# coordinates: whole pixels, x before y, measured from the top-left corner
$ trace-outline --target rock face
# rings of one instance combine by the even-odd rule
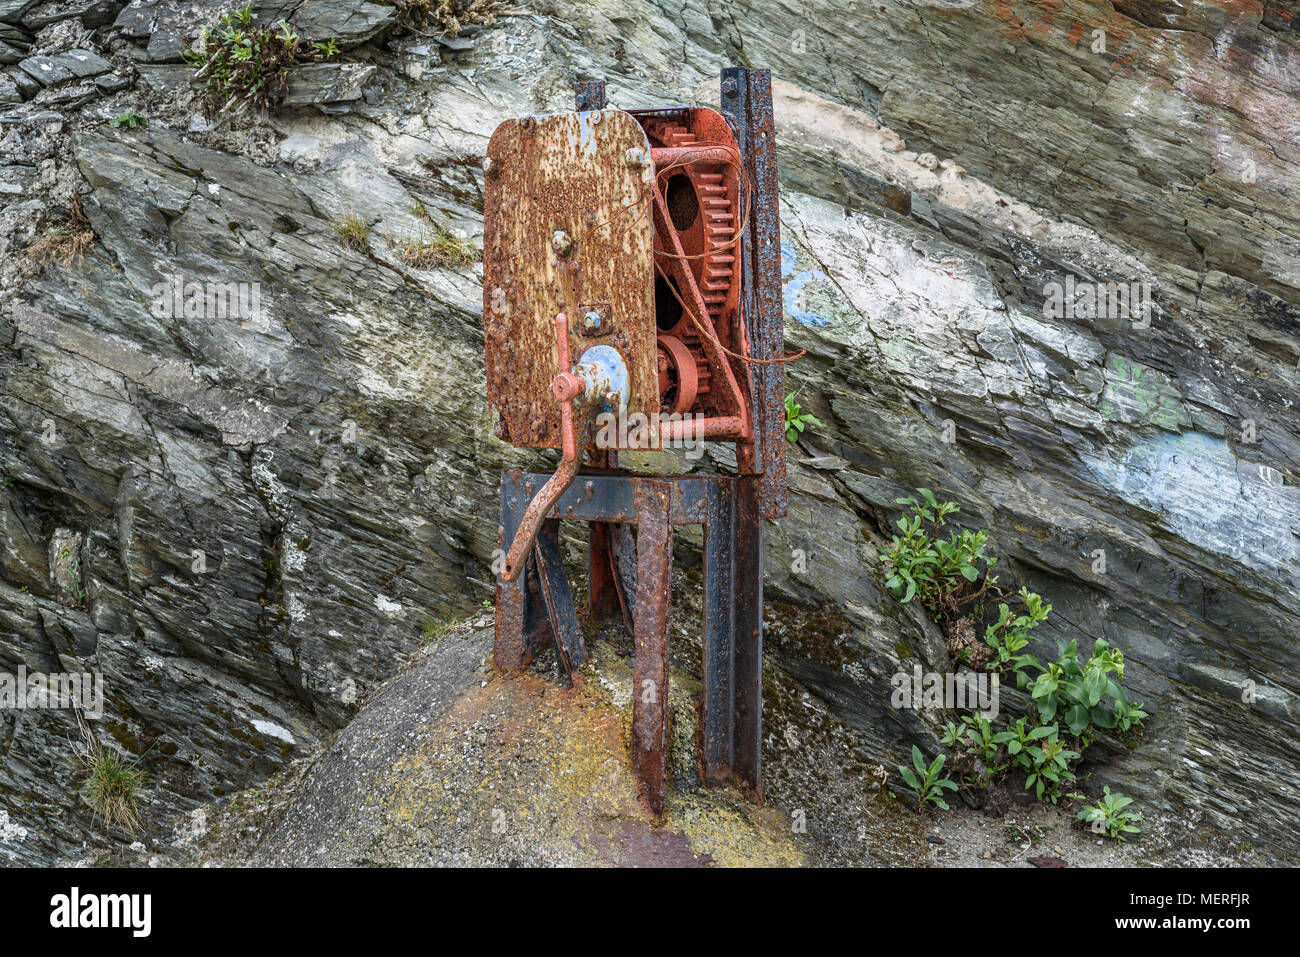
[[[790,450],[791,513],[766,531],[767,593],[805,627],[773,626],[768,653],[865,736],[872,758],[895,764],[913,740],[935,751],[934,716],[891,710],[889,676],[899,669],[947,667],[942,635],[885,593],[875,551],[896,518],[895,496],[924,485],[961,504],[964,522],[989,529],[1005,583],[1028,584],[1055,605],[1048,629],[1085,646],[1100,636],[1127,651],[1130,685],[1153,713],[1138,748],[1109,755],[1095,770],[1160,813],[1273,847],[1295,846],[1300,695],[1300,208],[1300,39],[1293,3],[976,0],[804,4],[623,1],[545,6],[438,47],[392,26],[393,8],[362,2],[305,5],[325,35],[337,35],[360,68],[293,80],[313,106],[208,123],[178,59],[181,41],[227,5],[130,2],[108,23],[104,3],[36,28],[23,18],[54,6],[0,2],[0,40],[22,56],[0,73],[0,316],[0,672],[95,672],[105,677],[100,739],[139,757],[151,780],[142,808],[152,839],[164,841],[183,811],[263,779],[351,718],[359,698],[420,643],[423,622],[470,611],[491,594],[498,469],[540,462],[494,439],[483,393],[480,269],[410,268],[395,243],[428,227],[414,203],[474,241],[481,235],[482,151],[501,119],[570,108],[575,79],[606,77],[613,106],[716,101],[717,69],[733,62],[773,68],[783,195],[783,266],[789,343],[808,352],[789,369],[791,389],[823,421]],[[72,855],[104,834],[76,792],[75,720],[67,711],[0,711],[0,858],[34,863]],[[1062,293],[1122,283],[1132,308],[1115,312]],[[80,209],[97,241],[68,266],[61,259]],[[343,246],[331,225],[347,215],[366,222],[364,249]],[[104,61],[127,86],[96,82],[68,56]],[[66,63],[70,74],[46,83],[27,62]],[[142,127],[107,123],[130,108],[148,118]],[[702,464],[728,468],[729,450],[713,448]],[[699,542],[682,537],[679,558],[694,563]]]

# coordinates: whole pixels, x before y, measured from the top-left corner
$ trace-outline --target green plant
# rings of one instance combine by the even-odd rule
[[[997,560],[985,551],[987,537],[984,531],[944,531],[950,517],[958,511],[956,503],[939,501],[929,489],[919,488],[916,495],[895,500],[911,510],[897,520],[900,533],[881,557],[890,571],[885,586],[903,603],[917,598],[944,627],[950,653],[978,668],[986,663],[989,670],[1014,674],[1018,688],[1029,691],[1037,714],[1021,718],[1000,733],[982,716],[964,716],[960,725],[948,722],[943,744],[983,764],[983,772],[966,772],[964,756],[962,781],[980,787],[1013,766],[1025,774],[1025,787],[1034,790],[1039,799],[1058,802],[1064,784],[1077,780],[1072,769],[1100,729],[1113,729],[1123,735],[1140,728],[1148,715],[1141,703],[1130,703],[1123,688],[1124,654],[1103,639],[1096,640],[1087,659],[1079,658],[1078,643],[1057,638],[1057,657],[1044,662],[1028,650],[1035,630],[1048,619],[1052,606],[1023,586],[1015,597],[1021,606],[1017,612],[991,572]],[[983,616],[985,595],[998,599],[998,618],[985,628],[983,655],[971,656],[967,622]]]
[[[64,589],[77,603],[81,603],[85,597],[85,592],[81,584],[81,571],[79,558],[73,552],[69,546],[65,546],[60,550],[59,559],[68,581],[63,585]]]
[[[369,228],[364,219],[353,213],[348,213],[332,221],[330,225],[342,244],[348,248],[360,251],[368,250],[369,234]]]
[[[1118,792],[1112,793],[1109,787],[1105,785],[1103,796],[1093,805],[1086,806],[1079,812],[1078,819],[1089,824],[1096,833],[1106,833],[1109,837],[1123,843],[1125,839],[1124,834],[1139,833],[1142,829],[1135,823],[1142,820],[1142,815],[1136,812],[1125,810],[1134,800]]]
[[[899,765],[898,769],[904,781],[917,797],[917,809],[921,809],[927,801],[947,811],[950,807],[943,799],[943,790],[957,790],[956,782],[940,777],[947,756],[941,753],[927,766],[918,747],[914,745],[912,749],[912,761],[915,771],[905,765]]]
[[[1129,703],[1117,700],[1115,704],[1116,724],[1116,730],[1122,733],[1127,733],[1142,726],[1143,719],[1149,716],[1144,710],[1141,702]]]
[[[1020,669],[1031,660],[1029,656],[1018,654],[1030,643],[1030,632],[1046,619],[1053,606],[1043,604],[1041,597],[1022,587],[1018,593],[1024,609],[1021,614],[1014,614],[1006,603],[998,603],[999,618],[985,630],[985,641],[994,650],[995,658],[986,665],[991,670],[1012,670],[1019,674]]]
[[[1048,731],[1034,739],[1037,743],[1026,743],[1016,757],[1016,762],[1027,773],[1025,787],[1034,789],[1038,800],[1048,799],[1055,804],[1059,800],[1061,787],[1065,782],[1074,782],[1075,776],[1069,768],[1071,762],[1080,759],[1080,753],[1069,749],[1059,738],[1059,728],[1055,725],[1035,731]]]
[[[216,27],[203,30],[196,45],[182,51],[182,60],[197,67],[196,77],[205,81],[208,112],[273,108],[283,100],[288,89],[288,69],[298,63],[329,60],[341,52],[337,40],[308,41],[298,35],[283,19],[270,29],[253,24],[253,6],[250,4],[222,16]]]
[[[147,121],[145,117],[132,109],[128,109],[113,118],[110,122],[113,127],[118,128],[125,126],[129,129],[133,129],[138,125],[146,125]]]
[[[428,641],[440,641],[451,629],[455,624],[455,619],[448,614],[439,619],[431,617],[425,618],[421,624],[421,637]]]
[[[791,443],[796,442],[808,425],[823,426],[824,424],[816,416],[809,412],[804,412],[794,393],[786,395],[784,403],[786,439]]]
[[[81,791],[97,817],[101,818],[110,826],[118,826],[134,832],[142,825],[138,806],[140,793],[144,790],[147,780],[145,773],[138,768],[138,759],[129,760],[117,752],[103,746],[78,710],[77,715],[84,744],[81,761],[86,776],[81,783]]]
[[[954,502],[939,502],[931,489],[917,488],[920,498],[913,496],[897,498],[896,503],[910,508],[911,514],[901,516],[896,522],[902,534],[893,536],[891,546],[882,556],[891,573],[885,585],[904,604],[917,597],[936,620],[954,621],[980,610],[978,603],[998,579],[988,571],[996,565],[996,559],[986,552],[987,532],[950,529],[946,538],[941,536],[949,517],[960,511]]]
[[[1079,659],[1076,639],[1066,643],[1058,638],[1058,659],[1044,664],[1031,655],[1022,656],[1026,665],[1038,669],[1039,673],[1030,685],[1027,673],[1022,672],[1022,687],[1028,685],[1043,722],[1053,721],[1059,714],[1071,733],[1077,736],[1087,736],[1093,728],[1116,729],[1121,716],[1126,717],[1130,727],[1138,726],[1147,713],[1131,708],[1120,682],[1123,678],[1124,661],[1122,652],[1111,648],[1104,639],[1097,639],[1090,657],[1085,662]],[[1104,701],[1108,696],[1114,700],[1110,704]]]

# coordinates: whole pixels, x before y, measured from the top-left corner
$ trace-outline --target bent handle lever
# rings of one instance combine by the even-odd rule
[[[577,442],[574,423],[573,400],[585,391],[586,386],[583,380],[568,370],[570,361],[567,322],[567,315],[561,313],[556,316],[558,352],[562,371],[553,379],[550,388],[561,407],[562,460],[557,470],[528,505],[507,553],[501,575],[504,581],[512,582],[517,579],[523,568],[539,533],[541,525],[555,504],[577,475],[579,469],[581,452]]]

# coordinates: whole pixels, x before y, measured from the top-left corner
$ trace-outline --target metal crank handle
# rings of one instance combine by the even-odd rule
[[[578,446],[574,421],[573,401],[587,389],[584,380],[569,371],[561,371],[551,382],[551,392],[560,403],[561,417],[562,460],[557,470],[528,505],[507,553],[501,575],[505,582],[515,582],[523,569],[543,523],[553,507],[577,475],[580,465],[581,450]],[[567,315],[561,313],[556,316],[558,353],[562,370],[568,370],[570,361],[567,322]]]

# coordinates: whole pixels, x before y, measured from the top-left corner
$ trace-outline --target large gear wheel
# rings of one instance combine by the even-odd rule
[[[705,303],[708,322],[724,344],[734,347],[729,341],[730,320],[728,314],[736,308],[734,289],[738,289],[738,256],[732,242],[737,230],[737,206],[727,185],[726,171],[719,164],[691,163],[671,172],[660,181],[672,224],[678,236]],[[660,332],[680,339],[702,360],[701,333],[675,300],[686,295],[670,280],[659,277],[658,299],[664,306],[658,317]],[[645,121],[646,133],[654,146],[681,148],[705,145],[688,127],[672,118],[655,118]],[[711,376],[706,363],[700,360],[697,394],[702,397],[709,392]]]

